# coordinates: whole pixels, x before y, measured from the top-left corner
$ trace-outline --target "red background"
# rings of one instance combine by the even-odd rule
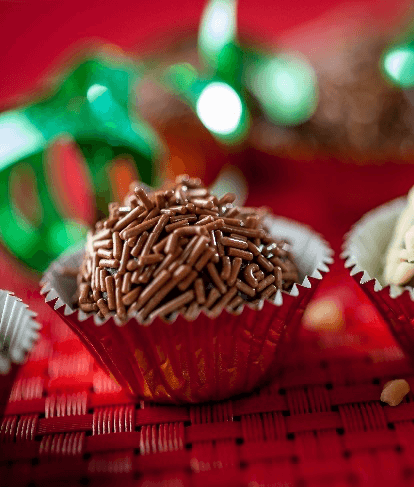
[[[0,71],[1,83],[0,102],[32,90],[35,85],[62,56],[69,53],[80,41],[94,39],[117,44],[123,48],[139,53],[142,49],[150,47],[152,40],[172,32],[180,33],[193,28],[198,24],[205,2],[200,0],[159,1],[142,1],[123,0],[116,2],[105,0],[72,1],[64,0],[0,0]],[[367,25],[393,24],[405,15],[409,1],[374,0],[339,2],[335,0],[296,0],[293,8],[291,3],[279,0],[240,0],[238,10],[238,24],[242,32],[250,32],[277,44],[280,36],[305,25],[334,11],[337,22],[344,22],[348,11],[335,11],[338,7],[352,9],[354,17],[363,16],[368,17]]]

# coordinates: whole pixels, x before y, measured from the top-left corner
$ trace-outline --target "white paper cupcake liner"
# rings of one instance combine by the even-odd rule
[[[5,290],[0,290],[0,374],[7,374],[12,363],[17,364],[21,364],[25,359],[27,354],[32,348],[39,335],[38,331],[41,326],[33,318],[37,315],[32,310],[12,293]]]
[[[20,364],[22,364],[39,336],[40,324],[33,319],[36,315],[24,303],[11,292],[4,290],[0,290],[0,412],[7,401]]]
[[[247,306],[237,315],[231,314],[225,310],[214,320],[202,312],[194,321],[187,321],[180,315],[171,323],[156,317],[150,324],[141,324],[134,317],[122,324],[115,315],[101,321],[95,313],[87,314],[73,307],[73,299],[76,289],[76,279],[64,276],[59,270],[63,267],[79,268],[83,256],[83,250],[73,249],[52,264],[42,280],[42,292],[46,301],[79,336],[95,357],[116,380],[136,397],[161,402],[197,402],[222,399],[251,390],[274,376],[299,326],[304,309],[333,260],[333,252],[323,238],[307,227],[286,219],[272,217],[266,222],[271,233],[275,236],[289,241],[300,272],[300,284],[294,285],[290,293],[278,292],[273,303],[265,301],[260,311]]]

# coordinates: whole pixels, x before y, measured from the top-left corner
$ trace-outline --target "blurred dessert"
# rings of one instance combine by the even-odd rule
[[[365,162],[409,158],[414,149],[414,108],[402,89],[391,85],[385,78],[380,67],[381,56],[389,43],[387,36],[382,35],[354,40],[332,53],[328,51],[325,57],[310,60],[315,70],[319,87],[319,101],[315,112],[309,120],[295,127],[286,128],[270,125],[263,117],[259,118],[252,132],[251,144],[273,154],[291,158],[302,157],[312,160],[322,157],[330,157],[357,162]]]

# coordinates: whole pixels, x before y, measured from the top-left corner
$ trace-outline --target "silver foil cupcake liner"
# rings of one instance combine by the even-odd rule
[[[265,301],[260,311],[245,305],[238,315],[224,311],[213,319],[202,312],[194,321],[188,321],[179,314],[171,323],[157,317],[149,324],[140,323],[133,317],[123,324],[114,315],[102,321],[95,313],[87,314],[73,307],[73,296],[76,290],[76,279],[62,275],[61,268],[66,267],[78,268],[82,260],[83,250],[73,249],[53,264],[46,273],[42,281],[45,300],[78,335],[90,351],[112,377],[135,397],[159,402],[180,403],[224,399],[241,393],[248,392],[274,377],[280,367],[299,326],[304,309],[333,260],[331,248],[320,236],[307,227],[285,219],[271,218],[266,222],[271,233],[290,242],[300,273],[300,284],[294,285],[290,293],[278,292],[274,302]]]

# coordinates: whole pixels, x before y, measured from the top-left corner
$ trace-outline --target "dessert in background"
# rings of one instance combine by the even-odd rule
[[[385,284],[393,284],[401,286],[408,285],[413,286],[414,268],[414,187],[409,192],[405,209],[401,213],[397,221],[392,239],[387,250],[385,258],[384,275],[383,279]]]

